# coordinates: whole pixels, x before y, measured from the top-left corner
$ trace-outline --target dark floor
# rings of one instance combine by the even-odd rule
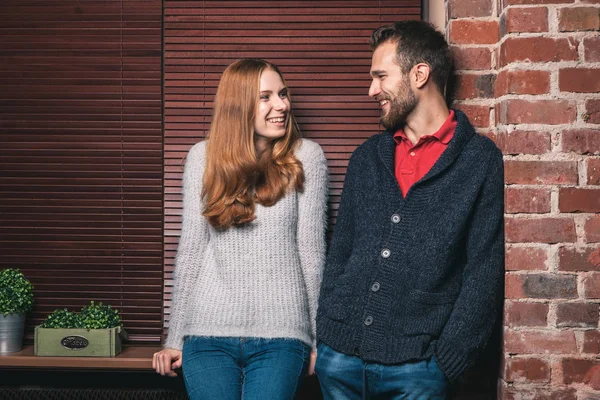
[[[22,370],[14,371],[1,370],[0,375],[0,400],[186,400],[185,389],[181,378],[169,378],[149,373],[135,373],[56,371],[30,371]],[[474,374],[462,381],[453,390],[452,399],[459,400],[495,400],[496,380],[489,377],[483,378]],[[306,379],[297,396],[297,400],[322,400],[317,379],[311,377]]]

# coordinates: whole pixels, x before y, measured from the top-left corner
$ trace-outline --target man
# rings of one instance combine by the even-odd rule
[[[325,399],[445,399],[448,384],[460,376],[486,344],[502,307],[504,266],[503,199],[503,163],[501,154],[492,141],[477,134],[462,111],[448,110],[444,95],[451,68],[450,51],[444,37],[429,24],[421,21],[405,21],[377,29],[371,36],[372,56],[370,95],[380,104],[384,132],[370,138],[355,151],[348,166],[337,222],[326,264],[317,319],[318,352],[316,370]]]

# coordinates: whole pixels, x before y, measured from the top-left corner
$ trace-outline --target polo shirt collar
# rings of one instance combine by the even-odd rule
[[[454,110],[450,109],[448,116],[440,128],[434,133],[430,135],[426,135],[421,138],[431,137],[438,140],[445,145],[449,143],[454,133],[456,125],[456,120]],[[399,128],[393,135],[395,141],[398,145],[402,140],[408,140],[406,135],[402,128]]]

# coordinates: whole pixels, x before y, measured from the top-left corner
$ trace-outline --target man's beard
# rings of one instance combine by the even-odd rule
[[[381,116],[380,121],[385,128],[391,130],[396,130],[404,126],[407,118],[415,108],[417,104],[417,100],[415,94],[411,89],[407,79],[399,86],[395,97],[391,99],[388,99],[389,103],[389,109],[388,113]]]

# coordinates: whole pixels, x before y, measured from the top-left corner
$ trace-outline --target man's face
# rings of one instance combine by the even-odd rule
[[[417,105],[417,99],[410,85],[409,76],[402,73],[399,65],[395,62],[396,52],[396,43],[388,41],[380,45],[374,52],[372,58],[371,75],[373,79],[369,91],[369,95],[379,102],[382,114],[380,120],[383,126],[388,129],[395,129],[399,128],[405,124],[407,118]]]

